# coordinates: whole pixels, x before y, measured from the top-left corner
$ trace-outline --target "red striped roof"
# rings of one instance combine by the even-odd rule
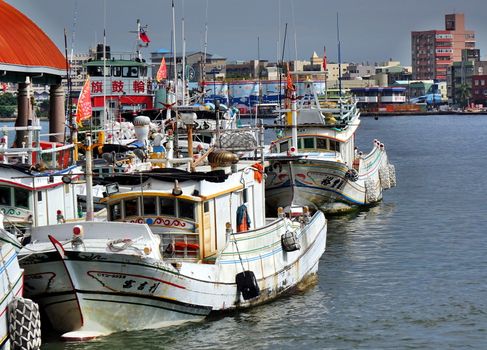
[[[27,17],[15,8],[4,1],[0,0],[0,64],[20,66],[31,68],[39,67],[57,70],[65,70],[65,59],[61,52],[46,34],[33,22]]]

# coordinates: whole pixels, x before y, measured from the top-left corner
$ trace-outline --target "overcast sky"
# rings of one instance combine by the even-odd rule
[[[329,61],[337,61],[336,17],[339,12],[342,61],[351,62],[379,62],[389,59],[399,60],[404,64],[410,64],[410,32],[416,30],[444,29],[444,14],[458,12],[465,13],[467,29],[477,31],[477,47],[481,49],[482,58],[487,56],[487,0],[286,0],[175,0],[177,27],[177,50],[181,50],[181,19],[184,12],[187,51],[203,49],[206,15],[206,6],[208,2],[208,52],[226,57],[230,60],[257,58],[257,38],[260,37],[260,58],[275,61],[282,48],[278,49],[279,31],[283,44],[285,22],[288,24],[285,59],[294,59],[297,51],[297,59],[309,59],[314,50],[321,56],[325,44]],[[70,48],[73,28],[75,28],[74,52],[86,52],[89,47],[103,40],[104,16],[106,3],[106,24],[107,42],[114,52],[132,51],[135,46],[135,35],[129,32],[136,29],[136,19],[140,19],[142,23],[148,25],[148,35],[152,41],[144,56],[161,48],[171,49],[171,0],[6,0],[29,17],[50,36],[64,53],[63,31],[66,27]]]

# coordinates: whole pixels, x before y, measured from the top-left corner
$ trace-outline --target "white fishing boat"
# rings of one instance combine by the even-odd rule
[[[31,301],[22,298],[23,286],[23,271],[20,267],[17,257],[17,251],[20,247],[19,241],[9,233],[5,231],[2,224],[3,220],[0,221],[0,349],[39,349],[41,344],[40,333],[40,316],[38,306]],[[0,213],[1,220],[4,215]]]
[[[277,218],[266,218],[262,166],[258,162],[240,161],[228,151],[214,151],[208,155],[209,165],[200,165],[191,171],[167,168],[132,175],[113,177],[128,191],[118,192],[118,185],[108,185],[106,200],[109,222],[68,223],[59,225],[34,228],[32,232],[32,242],[21,251],[22,266],[26,271],[26,293],[43,307],[53,326],[67,339],[86,339],[119,331],[155,328],[203,319],[211,312],[243,308],[261,304],[291,291],[317,273],[319,259],[325,250],[327,225],[323,213],[318,212],[311,216],[307,208],[294,207],[286,214],[281,210]]]
[[[74,185],[66,184],[62,178],[67,176],[73,180],[79,178],[81,168],[74,165],[72,153],[75,146],[71,144],[63,144],[41,140],[40,126],[15,127],[2,126],[0,130],[4,134],[0,139],[0,212],[4,214],[3,222],[7,230],[17,235],[25,234],[34,226],[50,225],[78,218],[77,194]],[[9,145],[8,134],[17,131],[27,132],[27,142],[21,147],[13,147]]]
[[[296,92],[289,96],[290,108],[283,110],[278,124],[279,130],[277,139],[273,141],[266,157],[270,162],[270,166],[266,169],[266,198],[269,211],[275,211],[278,206],[289,205],[307,206],[330,213],[347,211],[363,206],[374,204],[382,199],[383,191],[396,185],[395,168],[389,162],[384,144],[374,139],[372,150],[366,155],[355,147],[355,135],[360,124],[360,113],[352,99],[341,99],[333,105],[329,103],[321,104],[312,81],[308,82],[299,101],[296,97]]]

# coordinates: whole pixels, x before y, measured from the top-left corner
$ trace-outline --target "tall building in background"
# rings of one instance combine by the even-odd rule
[[[445,15],[445,30],[413,31],[411,34],[413,79],[421,80],[426,79],[432,79],[441,81],[445,81],[447,77],[447,69],[454,61],[461,61],[463,49],[475,49],[475,31],[465,30],[465,23],[464,14],[449,14]]]

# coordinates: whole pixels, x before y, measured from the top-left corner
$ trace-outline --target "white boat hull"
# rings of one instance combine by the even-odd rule
[[[8,304],[16,297],[22,297],[23,286],[22,269],[20,269],[15,249],[11,244],[1,243],[0,246],[0,349],[8,349],[10,345],[8,328]]]
[[[285,207],[289,205],[306,206],[332,214],[355,209],[359,207],[374,204],[382,199],[382,192],[385,187],[380,175],[380,170],[388,168],[387,154],[384,150],[374,147],[371,153],[362,159],[363,163],[358,174],[358,178],[354,181],[346,175],[350,168],[342,162],[328,160],[317,156],[304,157],[300,159],[283,161],[271,160],[271,164],[267,171],[266,190],[266,203],[269,210],[274,211],[279,207]]]
[[[291,290],[308,277],[316,273],[319,260],[326,248],[326,220],[322,213],[316,213],[308,225],[293,224],[302,249],[292,252],[283,252],[280,240],[283,233],[290,229],[286,220],[279,220],[263,228],[235,235],[242,261],[240,261],[234,242],[229,241],[213,265],[190,262],[178,262],[175,266],[164,260],[142,255],[96,251],[90,252],[90,243],[86,240],[86,251],[66,250],[65,258],[54,258],[52,262],[38,262],[34,264],[27,259],[23,261],[30,285],[29,296],[39,302],[49,316],[54,327],[62,332],[70,332],[64,335],[69,339],[83,338],[84,334],[105,335],[116,331],[156,328],[204,319],[210,312],[248,307],[271,300]],[[260,290],[260,296],[246,301],[237,289],[236,274],[242,271],[242,263],[245,270],[254,271]],[[63,276],[64,281],[53,283],[47,289],[47,275]],[[60,323],[55,319],[62,312],[73,319]],[[64,312],[66,306],[79,306],[79,312]],[[55,290],[72,283],[72,291]],[[36,280],[34,287],[32,276],[46,276]],[[69,283],[65,279],[65,273],[69,272]],[[65,328],[67,324],[74,325],[71,329]],[[51,231],[56,235],[56,227]],[[57,229],[63,229],[61,224]]]

